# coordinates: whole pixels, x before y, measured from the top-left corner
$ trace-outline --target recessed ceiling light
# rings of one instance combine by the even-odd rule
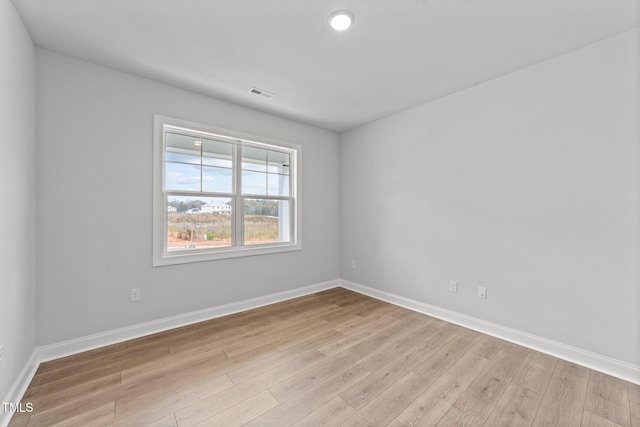
[[[354,16],[348,11],[344,10],[340,10],[332,13],[329,17],[328,21],[330,25],[334,30],[339,31],[343,31],[347,29],[352,25],[354,21]]]

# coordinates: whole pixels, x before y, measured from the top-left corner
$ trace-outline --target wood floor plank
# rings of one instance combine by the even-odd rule
[[[336,330],[346,336],[357,333],[372,327],[375,325],[382,324],[387,321],[392,317],[390,313],[392,308],[385,306],[366,318],[364,317],[358,321],[344,325],[335,326],[335,330]]]
[[[322,318],[322,316],[331,314],[332,312],[343,310],[340,306],[333,304],[319,304],[316,300],[312,306],[305,306],[278,312],[277,315],[279,319],[294,321],[294,322],[317,318]]]
[[[29,389],[25,394],[23,400],[30,403],[40,411],[44,411],[64,404],[70,400],[74,400],[92,393],[103,393],[108,390],[116,391],[120,386],[120,373],[116,373],[90,382],[82,383],[65,389],[57,390],[49,388],[42,390],[37,387]]]
[[[221,426],[230,427],[241,426],[271,409],[279,405],[279,403],[268,390],[266,390],[253,396],[248,399],[233,406],[203,421],[199,426]]]
[[[528,354],[528,350],[513,344],[506,343],[496,356],[492,359],[486,367],[476,378],[437,423],[436,426],[482,425],[502,396]]]
[[[348,347],[343,349],[334,354],[337,355],[347,353],[356,360],[360,360],[393,339],[399,333],[406,328],[406,322],[400,321],[394,319],[384,326],[371,331],[371,333],[358,337],[358,339],[351,342]],[[344,342],[344,339],[340,340],[335,340],[335,342]]]
[[[28,424],[30,418],[29,414],[21,416],[23,414],[15,413],[17,414],[13,414],[13,416],[10,421],[8,425],[8,427],[26,427]]]
[[[585,410],[583,414],[581,427],[623,427],[623,426],[605,418],[599,416],[587,410]]]
[[[569,373],[576,376],[581,378],[588,379],[590,370],[587,368],[576,364],[571,362],[560,359],[558,359],[555,370],[560,370],[558,371]]]
[[[310,413],[292,425],[292,427],[314,427],[337,426],[352,415],[355,411],[354,409],[341,399],[336,397],[331,400]]]
[[[180,409],[217,393],[232,386],[231,381],[225,374],[214,378],[196,383],[195,379],[188,385],[176,385],[164,389],[154,390],[138,396],[116,400],[115,421],[114,425],[125,426],[143,425],[154,421],[162,417],[173,413]]]
[[[484,369],[489,362],[486,358],[479,356],[469,351],[464,355],[442,376],[423,393],[414,400],[397,418],[404,426],[433,426],[444,415],[467,388]]]
[[[385,426],[394,420],[408,405],[412,403],[415,397],[423,393],[431,384],[431,380],[414,373],[410,371],[406,376],[402,378],[381,394],[367,403],[364,407],[341,424],[345,426]]]
[[[93,360],[91,359],[53,371],[51,371],[35,376],[31,384],[33,386],[37,386],[52,383],[53,387],[58,390],[84,382],[90,382],[102,377],[108,376],[129,368],[165,358],[170,356],[168,348],[161,348],[126,350]]]
[[[239,327],[247,323],[255,321],[255,319],[246,315],[244,312],[239,312],[211,319],[195,324],[196,328],[195,329],[199,335],[204,336],[208,334],[212,334],[216,332]]]
[[[455,325],[449,324],[441,328],[433,329],[430,323],[413,334],[400,335],[395,343],[392,343],[388,346],[383,346],[366,357],[359,360],[358,364],[368,370],[373,372],[400,356],[408,353],[412,354],[414,359],[421,354],[431,354],[446,342],[453,339],[462,328]],[[426,357],[419,359],[423,361]]]
[[[52,427],[63,427],[86,426],[100,427],[101,426],[109,426],[113,424],[115,413],[115,402],[110,402],[91,410],[69,418],[57,423],[53,424]]]
[[[631,424],[632,427],[640,427],[640,402],[634,401],[630,401]]]
[[[331,357],[313,367],[294,376],[270,388],[270,390],[273,394],[280,402],[284,402],[306,391],[306,390],[323,381],[333,373],[342,369],[346,366],[353,365],[355,360],[348,354],[338,357]]]
[[[245,363],[233,370],[226,372],[235,384],[242,382],[278,367],[300,358],[309,353],[319,353],[318,347],[337,338],[342,335],[335,331],[331,331],[323,335],[317,336],[305,342],[300,343],[298,346],[292,347],[286,350],[270,353],[264,357]]]
[[[176,344],[169,346],[172,353],[181,353],[203,345],[210,344],[222,349],[239,343],[248,342],[252,343],[261,336],[278,330],[289,323],[274,316],[273,318],[248,323],[243,326],[225,328],[212,334],[205,334],[201,331],[197,331],[201,336],[201,340],[194,342],[187,342]]]
[[[459,398],[435,425],[435,427],[472,427],[483,426],[485,421],[488,417],[493,409],[493,407],[480,400],[476,399],[471,396],[463,396]]]
[[[224,372],[220,372],[220,370],[206,365],[200,365],[191,370],[183,370],[169,371],[163,374],[134,381],[122,384],[117,393],[117,400],[124,402],[138,398],[140,396],[159,395],[163,395],[197,385],[203,382],[213,380],[224,377]]]
[[[373,373],[358,383],[346,390],[340,395],[343,400],[356,409],[360,409],[370,401],[380,395],[389,387],[407,375],[413,368],[426,359],[430,357],[440,348],[457,337],[457,333],[450,337],[434,334],[431,339],[424,340],[405,352],[397,355],[386,364],[375,369],[368,369]],[[362,366],[362,363],[357,363]]]
[[[30,427],[49,426],[62,423],[74,417],[83,417],[85,413],[89,413],[107,404],[114,402],[118,392],[114,390],[105,391],[107,392],[87,394],[81,397],[64,403],[55,407],[41,411],[34,407],[34,411],[29,419],[28,426]]]
[[[439,327],[443,326],[448,323],[435,318],[419,312],[407,309],[401,309],[391,314],[391,316],[399,320],[407,320],[425,324],[429,323],[433,325],[433,327]]]
[[[107,357],[114,354],[118,354],[127,349],[127,343],[125,342],[124,342],[102,347],[92,350],[50,361],[42,363],[38,368],[37,375],[41,375],[47,372],[52,371],[71,366],[75,366],[84,362],[91,361],[104,357]]]
[[[439,349],[431,356],[415,367],[412,370],[419,375],[429,378],[432,382],[436,380],[453,365],[461,357],[481,339],[482,335],[474,331],[467,329],[463,329],[454,340],[446,343],[443,347]]]
[[[230,357],[243,353],[263,345],[269,344],[279,337],[286,336],[309,330],[313,330],[319,326],[328,323],[324,320],[319,318],[313,318],[290,324],[283,324],[278,330],[265,331],[259,335],[255,335],[250,339],[235,340],[234,342],[223,345],[222,347],[225,353]]]
[[[541,394],[544,394],[556,364],[557,359],[551,356],[535,351],[531,351],[516,374],[513,380],[515,383]]]
[[[530,351],[522,347],[512,344],[506,344],[501,351],[494,357],[483,371],[469,387],[461,398],[467,396],[471,396],[480,401],[484,402],[490,406],[494,406],[501,397]]]
[[[584,407],[585,411],[589,411],[593,414],[616,423],[625,427],[630,427],[629,396],[627,383],[621,380],[602,373],[591,371],[589,377],[588,384]]]
[[[586,394],[588,379],[569,372],[564,363],[557,363],[534,420],[533,426],[538,427],[552,427],[556,426],[561,427],[567,427],[580,426],[582,419],[582,415]]]
[[[158,333],[135,339],[127,341],[127,349],[132,349],[144,347],[148,348],[154,346],[167,347],[175,343],[185,341],[187,342],[197,340],[201,337],[197,332],[197,328],[191,325]]]
[[[479,342],[470,349],[470,351],[486,359],[490,359],[497,355],[500,350],[504,347],[505,341],[499,339],[491,336],[486,335],[481,338]]]
[[[301,372],[309,369],[327,359],[325,355],[317,351],[308,354],[287,364],[271,370],[233,386],[221,392],[199,401],[176,412],[176,417],[180,426],[190,426],[195,425],[212,416],[241,402],[253,393],[261,392],[282,382],[296,375]]]
[[[341,369],[328,376],[322,381],[309,388],[248,423],[247,427],[261,427],[290,425],[319,408],[338,395],[345,389],[370,374],[369,372],[356,365],[348,365],[345,370],[344,365]]]
[[[174,414],[170,414],[166,416],[165,416],[150,423],[145,425],[145,427],[178,427],[178,425]]]
[[[488,427],[498,426],[521,427],[527,427],[531,426],[542,398],[543,394],[539,393],[513,382],[507,388],[489,416],[484,425]]]
[[[202,326],[197,329],[198,334],[203,338],[220,339],[237,336],[255,329],[259,329],[271,327],[275,325],[281,324],[286,321],[279,318],[277,314],[281,309],[286,309],[284,303],[280,303],[273,306],[264,307],[264,309],[258,309],[247,312],[239,313],[234,314],[217,319]]]
[[[201,369],[206,369],[210,370],[214,366],[219,369],[227,365],[233,366],[235,360],[229,359],[225,353],[221,350],[211,349],[211,351],[203,351],[198,353],[187,355],[173,355],[159,360],[153,361],[130,368],[121,370],[121,380],[122,384],[127,384],[143,381],[161,376],[165,376],[188,375]]]
[[[629,399],[630,401],[640,403],[640,385],[631,383],[628,383],[629,391]]]
[[[279,350],[283,351],[304,343],[310,339],[314,339],[329,332],[339,335],[344,338],[343,334],[335,330],[336,326],[341,325],[346,325],[354,323],[362,319],[350,313],[343,313],[335,318],[331,316],[326,317],[324,316],[320,317],[327,322],[309,328],[285,335],[277,335],[272,336],[270,343]]]

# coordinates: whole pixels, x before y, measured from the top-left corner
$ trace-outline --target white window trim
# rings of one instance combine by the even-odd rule
[[[299,145],[236,131],[184,120],[154,114],[153,178],[153,267],[160,266],[197,262],[297,251],[302,249],[302,220],[301,216],[302,208],[301,173],[302,147]],[[233,139],[258,146],[269,146],[280,147],[294,150],[290,168],[291,191],[294,196],[292,200],[293,206],[291,210],[294,224],[292,228],[291,242],[281,242],[256,246],[237,246],[218,248],[206,248],[190,251],[169,252],[165,250],[165,242],[167,234],[166,221],[167,210],[164,191],[164,177],[165,151],[163,133],[163,129],[165,125],[205,132],[226,139]],[[239,228],[236,223],[235,227],[236,233]]]

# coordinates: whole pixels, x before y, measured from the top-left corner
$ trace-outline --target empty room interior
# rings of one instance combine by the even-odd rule
[[[640,427],[640,0],[380,0],[302,1],[0,0],[0,126],[2,133],[0,208],[0,426],[234,426],[589,426]]]

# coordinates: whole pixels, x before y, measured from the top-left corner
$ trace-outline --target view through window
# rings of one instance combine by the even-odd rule
[[[212,259],[272,252],[268,248],[276,250],[297,245],[296,177],[298,149],[208,132],[205,128],[176,126],[167,119],[156,125],[156,150],[162,152],[161,176],[161,188],[163,209],[162,222],[162,249],[154,254],[154,259],[169,259],[175,255],[178,262],[189,262],[184,255],[193,254],[199,259]],[[158,222],[158,214],[154,211],[154,223]],[[248,248],[262,249],[251,252]]]

